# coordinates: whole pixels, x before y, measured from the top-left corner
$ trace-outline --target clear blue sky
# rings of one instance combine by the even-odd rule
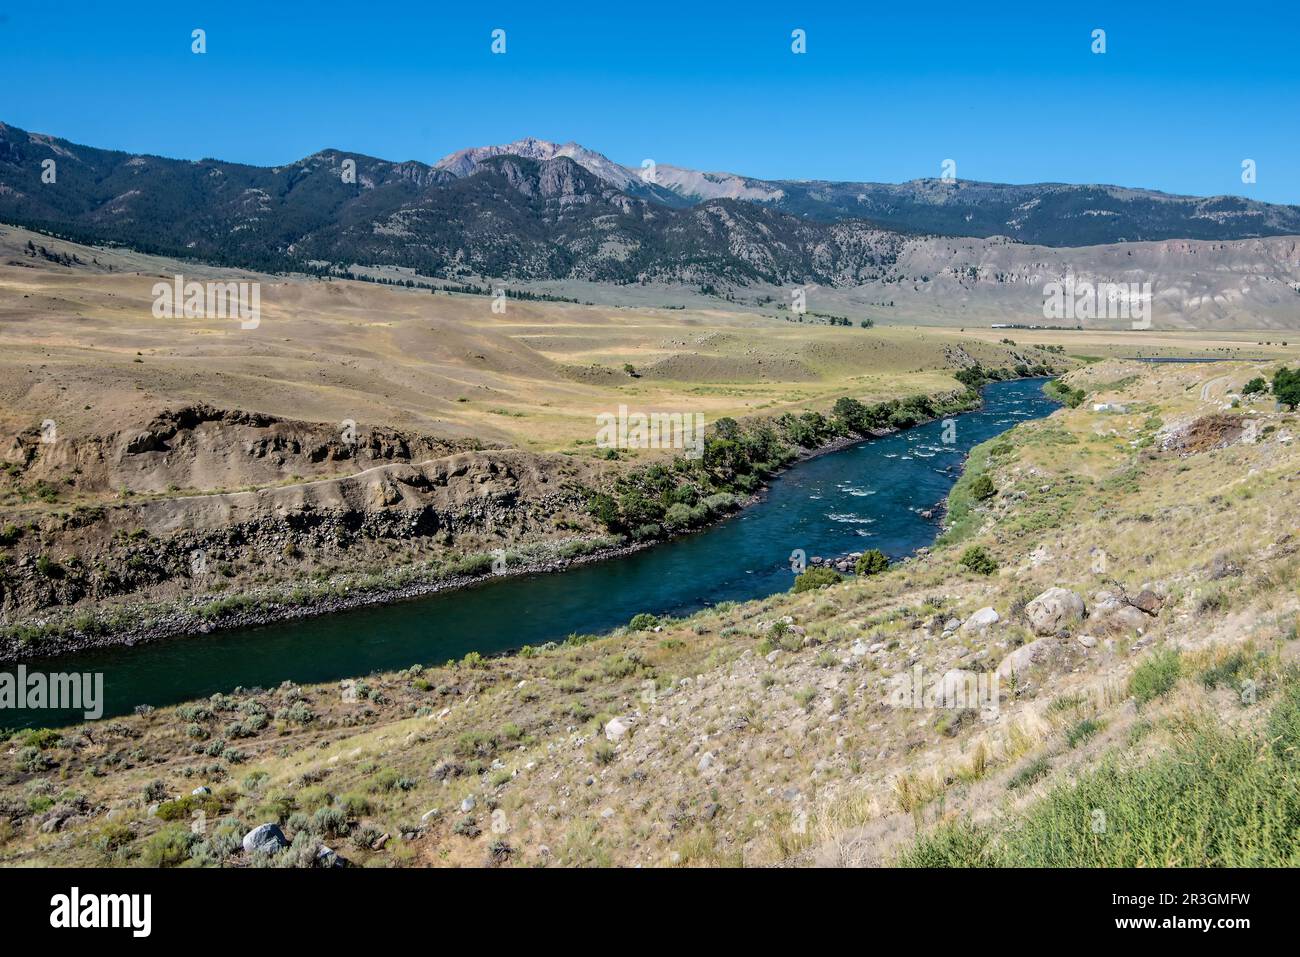
[[[186,158],[215,157],[264,165],[288,162],[328,146],[389,159],[432,161],[459,147],[507,141],[525,135],[581,143],[634,167],[643,160],[761,176],[894,182],[939,174],[943,159],[956,159],[958,178],[1010,182],[1105,182],[1196,194],[1231,193],[1300,204],[1300,0],[1233,3],[858,2],[835,7],[810,4],[601,3],[585,13],[578,4],[442,3],[0,2],[0,121],[93,145]],[[207,30],[207,54],[190,53],[192,28]],[[807,30],[808,53],[791,54],[790,31]],[[507,54],[490,53],[490,31],[507,30]],[[1090,53],[1092,29],[1107,30],[1107,53]],[[1258,163],[1258,183],[1240,182],[1245,157]]]

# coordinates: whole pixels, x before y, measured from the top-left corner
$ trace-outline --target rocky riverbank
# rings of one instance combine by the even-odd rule
[[[604,539],[564,541],[549,555],[479,574],[453,574],[442,577],[431,577],[387,586],[358,584],[345,577],[323,583],[321,595],[294,598],[280,589],[259,589],[232,596],[202,596],[167,606],[155,602],[124,606],[118,613],[124,617],[135,617],[135,623],[125,628],[102,632],[73,629],[49,631],[36,645],[8,635],[0,648],[0,663],[13,663],[113,647],[128,647],[169,638],[184,638],[226,630],[261,626],[423,597],[440,592],[475,586],[502,578],[561,571],[592,562],[623,556],[651,547],[652,542],[608,544]],[[229,609],[214,619],[204,612],[214,602],[230,602]],[[560,554],[565,549],[591,549],[577,554]],[[393,574],[400,578],[405,570],[395,569]]]

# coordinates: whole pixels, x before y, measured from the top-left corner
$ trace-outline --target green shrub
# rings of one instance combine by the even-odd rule
[[[315,719],[315,714],[305,702],[299,701],[289,706],[277,709],[274,716],[276,720],[303,725],[309,723]]]
[[[889,565],[889,559],[880,549],[871,549],[864,552],[855,565],[855,573],[860,576],[868,576],[877,574],[886,570]]]
[[[1089,718],[1080,721],[1069,729],[1066,734],[1067,743],[1070,748],[1074,748],[1094,736],[1104,727],[1103,723]]]
[[[1007,785],[1008,789],[1014,790],[1032,785],[1049,773],[1051,768],[1048,760],[1044,757],[1039,757],[1027,763],[1017,770],[1009,779]]]
[[[1273,376],[1272,390],[1276,400],[1291,409],[1300,408],[1300,369],[1292,370],[1282,367]]]
[[[38,773],[53,766],[53,761],[43,753],[38,747],[27,746],[19,749],[15,757],[16,764],[21,771],[28,773]]]
[[[1257,376],[1245,383],[1242,389],[1242,395],[1262,394],[1268,392],[1268,384],[1264,378]]]
[[[498,739],[491,732],[477,731],[470,731],[461,734],[457,739],[453,749],[456,755],[463,757],[491,757],[498,746]]]
[[[1130,678],[1128,688],[1129,694],[1134,697],[1140,706],[1168,693],[1175,685],[1180,674],[1181,664],[1179,653],[1173,649],[1157,652],[1149,657],[1136,668]]]
[[[145,843],[142,850],[142,860],[148,866],[157,868],[178,866],[189,859],[191,850],[200,839],[198,835],[193,833],[186,826],[173,826],[162,830],[151,836]]]
[[[120,850],[128,846],[134,838],[134,833],[130,827],[122,823],[107,823],[97,833],[92,843],[96,850],[107,857],[112,857]]]
[[[1059,380],[1052,380],[1044,386],[1045,393],[1070,408],[1076,408],[1082,404],[1086,397],[1084,389],[1073,389]]]
[[[658,620],[656,616],[648,613],[639,613],[632,618],[628,626],[629,630],[638,631],[651,630],[658,624]]]
[[[996,487],[987,474],[979,474],[972,482],[969,489],[971,497],[978,501],[985,501],[995,496],[997,491]]]
[[[61,735],[56,729],[32,729],[23,733],[20,739],[22,746],[35,747],[42,750],[58,746],[61,741]]]
[[[337,837],[346,835],[349,829],[347,815],[340,809],[329,807],[319,807],[311,818],[310,828],[314,833],[326,837]]]
[[[166,799],[168,795],[168,790],[165,782],[159,779],[155,779],[147,784],[142,792],[144,799],[147,803],[155,803]]]
[[[692,523],[692,509],[687,505],[680,503],[675,503],[666,510],[663,521],[664,527],[674,530],[689,527]]]
[[[939,828],[918,840],[912,847],[897,858],[895,864],[900,867],[917,868],[960,867],[994,867],[998,864],[990,830],[959,821]]]
[[[1221,686],[1226,686],[1240,691],[1244,673],[1250,665],[1250,659],[1244,651],[1238,649],[1216,664],[1203,670],[1199,677],[1202,684],[1207,690],[1213,690]]]
[[[812,567],[797,576],[792,587],[792,593],[800,593],[811,590],[827,587],[842,582],[841,576],[831,569],[823,567]]]
[[[972,546],[967,548],[959,559],[959,563],[977,574],[990,575],[996,572],[999,566],[996,560],[981,546]]]
[[[337,807],[350,819],[360,818],[370,813],[372,808],[370,800],[364,795],[356,793],[347,793],[338,798]]]

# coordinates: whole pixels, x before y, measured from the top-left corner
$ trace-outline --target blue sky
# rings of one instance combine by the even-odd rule
[[[469,4],[449,13],[438,4],[294,3],[12,3],[0,0],[0,121],[98,146],[188,158],[213,157],[266,165],[288,162],[328,146],[389,159],[432,161],[459,147],[507,141],[525,135],[581,143],[634,167],[644,160],[760,176],[896,182],[940,173],[943,159],[955,159],[958,178],[1010,182],[1105,182],[1195,194],[1229,193],[1300,204],[1300,3],[906,3],[600,4],[586,13],[575,4]],[[207,54],[190,53],[192,29],[207,30]],[[506,55],[490,53],[490,32],[506,29]],[[808,53],[792,54],[790,32],[806,29]],[[1091,53],[1091,31],[1106,29],[1107,53]],[[1241,183],[1241,162],[1256,160],[1258,182]]]

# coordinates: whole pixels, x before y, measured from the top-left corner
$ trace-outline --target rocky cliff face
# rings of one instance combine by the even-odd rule
[[[78,491],[90,493],[121,491],[144,493],[199,489],[225,489],[335,475],[385,463],[407,463],[447,455],[466,446],[428,436],[346,422],[334,426],[285,419],[265,414],[195,405],[160,412],[154,419],[137,427],[104,434],[64,437],[58,442],[44,442],[38,428],[29,428],[15,437],[3,459],[21,470],[24,481],[59,479],[72,471]]]
[[[332,435],[328,426],[239,411],[198,406],[163,412],[141,428],[47,444],[24,434],[10,451],[10,480],[30,489],[71,479],[86,501],[64,513],[15,508],[1,516],[9,556],[0,578],[0,607],[7,619],[89,599],[196,592],[276,578],[290,579],[335,568],[389,568],[416,561],[450,559],[504,545],[548,540],[583,529],[585,467],[563,456],[543,456],[515,450],[470,450],[424,435],[383,428]],[[245,491],[181,491],[222,487],[227,481]],[[112,500],[92,493],[119,489]]]

